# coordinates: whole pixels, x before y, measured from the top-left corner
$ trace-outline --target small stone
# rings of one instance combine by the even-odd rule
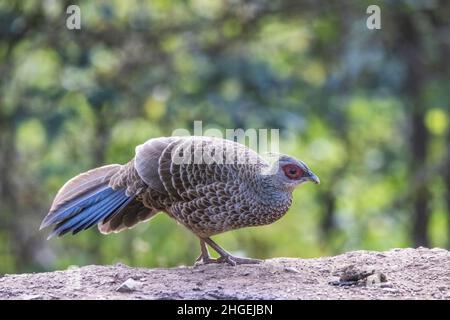
[[[383,273],[377,272],[372,275],[368,276],[366,279],[366,284],[369,285],[375,285],[387,282],[387,278]]]
[[[376,285],[380,283],[380,280],[378,276],[376,275],[378,274],[373,274],[375,275],[368,276],[366,279],[366,285],[370,286],[372,285]]]
[[[292,267],[287,267],[283,269],[285,270],[284,271],[291,273],[300,273],[296,268]]]
[[[22,296],[22,299],[25,300],[40,300],[44,298],[40,295],[36,294],[34,295],[26,295]]]
[[[121,292],[131,292],[135,291],[141,287],[142,285],[143,284],[131,278],[129,278],[116,289],[116,291]]]
[[[436,299],[442,299],[442,297],[441,293],[437,292],[435,292],[431,295]]]
[[[383,288],[383,291],[388,293],[395,294],[399,293],[400,291],[398,289],[392,288]]]
[[[120,262],[118,262],[113,266],[120,268],[127,268],[128,266]]]

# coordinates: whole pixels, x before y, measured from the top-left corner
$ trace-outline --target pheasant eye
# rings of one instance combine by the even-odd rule
[[[295,165],[291,164],[283,166],[283,170],[286,176],[291,179],[297,179],[302,175],[303,171],[301,168]]]

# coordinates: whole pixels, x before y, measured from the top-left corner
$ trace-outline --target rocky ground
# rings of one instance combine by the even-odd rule
[[[420,249],[395,249],[385,252],[354,251],[333,257],[310,259],[279,258],[267,260],[258,265],[229,266],[216,264],[187,267],[146,269],[129,267],[124,265],[104,266],[94,265],[54,272],[30,274],[0,275],[0,299],[450,299],[450,252],[443,249]]]

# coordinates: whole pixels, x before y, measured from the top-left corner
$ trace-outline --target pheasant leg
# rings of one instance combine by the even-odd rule
[[[215,259],[210,256],[207,246],[204,240],[202,239],[200,239],[200,244],[201,252],[200,256],[196,259],[196,264],[200,264],[201,263],[205,264],[214,263],[220,263],[219,259]]]
[[[200,240],[202,241],[206,248],[206,243],[218,253],[219,253],[220,257],[217,259],[210,259],[212,260],[216,260],[213,262],[225,262],[233,266],[239,264],[257,264],[261,262],[263,260],[246,258],[236,257],[232,255],[222,248],[211,239],[209,238],[204,238]],[[202,255],[203,253],[203,248],[202,250]]]

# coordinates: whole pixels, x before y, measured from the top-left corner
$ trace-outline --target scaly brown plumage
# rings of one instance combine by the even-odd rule
[[[150,219],[159,212],[164,212],[193,232],[200,239],[201,253],[199,259],[203,262],[254,263],[258,260],[233,257],[209,238],[214,235],[239,228],[269,224],[281,218],[288,210],[292,202],[292,190],[304,181],[319,183],[319,180],[303,162],[282,154],[274,164],[270,165],[256,153],[243,145],[227,140],[204,137],[164,137],[152,139],[137,147],[135,157],[125,165],[110,165],[91,170],[76,177],[65,184],[58,193],[47,216],[42,223],[41,228],[54,225],[54,229],[50,236],[61,235],[70,232],[74,234],[97,224],[102,233],[118,232]],[[219,253],[220,259],[210,259],[206,243]]]

